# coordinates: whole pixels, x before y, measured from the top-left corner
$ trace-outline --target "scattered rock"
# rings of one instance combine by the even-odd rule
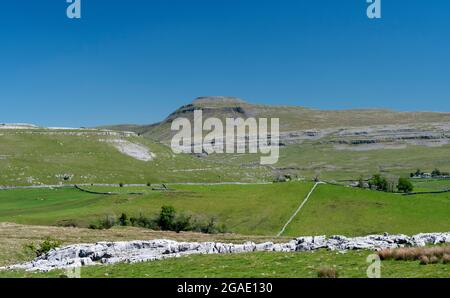
[[[363,237],[348,238],[343,236],[331,236],[299,237],[287,243],[276,244],[269,242],[258,244],[251,242],[240,244],[231,244],[208,242],[203,243],[191,242],[179,242],[168,240],[134,241],[126,242],[99,242],[95,244],[83,244],[71,245],[55,249],[40,257],[30,262],[6,267],[0,267],[0,270],[19,270],[47,272],[56,269],[63,269],[101,264],[132,263],[152,261],[195,254],[220,254],[262,252],[298,252],[325,249],[333,251],[342,251],[366,249],[371,250],[377,250],[410,246],[420,246],[450,243],[450,232],[448,233],[439,233],[419,234],[411,237],[404,235],[371,235]]]

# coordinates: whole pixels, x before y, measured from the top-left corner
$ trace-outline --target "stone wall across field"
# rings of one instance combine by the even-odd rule
[[[361,249],[374,250],[412,246],[423,246],[450,243],[450,232],[448,233],[439,233],[419,234],[411,237],[404,235],[389,235],[389,234],[350,238],[342,236],[331,236],[299,237],[287,243],[275,243],[269,242],[257,244],[252,242],[241,244],[230,244],[210,242],[199,243],[195,242],[179,242],[168,240],[134,241],[126,242],[101,242],[94,244],[77,244],[55,249],[31,262],[15,265],[0,268],[2,270],[50,271],[56,269],[62,269],[102,264],[129,263],[152,261],[192,254],[219,254],[265,252],[300,252],[324,249],[335,251],[357,250]]]

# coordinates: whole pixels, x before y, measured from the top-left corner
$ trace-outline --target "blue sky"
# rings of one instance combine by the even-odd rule
[[[89,126],[120,123],[151,123],[160,120],[179,106],[188,103],[197,96],[214,95],[236,96],[257,103],[293,105],[331,109],[374,107],[385,107],[401,110],[419,110],[450,111],[450,0],[382,0],[382,20],[369,20],[366,15],[366,0],[179,0],[82,0],[82,20],[70,20],[65,16],[66,0],[0,1],[0,122],[27,122],[50,126]]]

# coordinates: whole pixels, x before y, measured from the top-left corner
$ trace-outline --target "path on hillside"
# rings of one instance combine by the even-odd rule
[[[288,221],[283,227],[281,231],[277,234],[277,237],[279,237],[283,234],[290,223],[291,223],[301,210],[308,201],[310,197],[317,187],[317,186],[321,184],[325,184],[325,182],[316,182],[315,184],[310,191],[303,201],[299,207],[291,217]]]

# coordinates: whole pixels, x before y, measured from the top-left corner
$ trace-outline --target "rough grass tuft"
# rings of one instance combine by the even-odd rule
[[[320,278],[338,278],[338,274],[337,270],[333,267],[321,267],[323,268],[319,268],[317,272],[317,276]]]
[[[446,246],[444,247],[437,247],[423,248],[425,247],[407,248],[387,249],[377,252],[381,260],[386,260],[409,261],[420,261],[420,264],[426,265],[427,264],[437,264],[441,259],[443,263],[450,263],[450,246]]]

